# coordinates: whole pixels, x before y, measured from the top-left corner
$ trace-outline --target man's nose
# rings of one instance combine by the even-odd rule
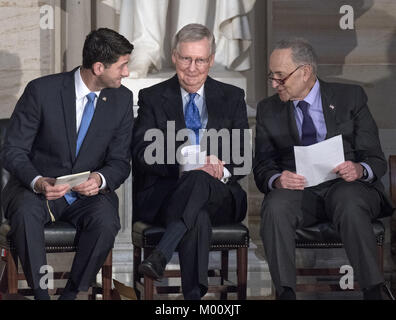
[[[195,71],[197,68],[195,62],[195,60],[192,60],[188,68],[189,71]]]
[[[274,80],[271,81],[272,88],[276,89],[280,84],[276,81]]]
[[[130,74],[128,66],[126,66],[123,68],[122,75],[124,77],[129,77],[129,73]]]

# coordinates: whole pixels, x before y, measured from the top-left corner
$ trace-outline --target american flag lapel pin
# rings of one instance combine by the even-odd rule
[[[330,103],[329,107],[331,110],[335,110],[335,106],[331,104]]]

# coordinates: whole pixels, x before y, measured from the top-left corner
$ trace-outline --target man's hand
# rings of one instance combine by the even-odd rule
[[[333,168],[333,173],[335,173],[339,175],[342,179],[348,182],[351,182],[356,180],[362,178],[363,174],[363,168],[361,164],[352,162],[353,161],[346,161],[339,165],[334,169]]]
[[[77,186],[75,186],[72,190],[82,195],[87,196],[94,196],[98,194],[99,193],[99,189],[102,184],[102,180],[99,174],[95,172],[94,172],[92,173],[91,173],[87,181],[84,182]]]
[[[292,172],[286,170],[282,172],[282,173],[274,182],[274,187],[278,189],[284,188],[282,189],[299,190],[303,190],[305,186],[306,182],[305,178],[302,176]]]
[[[55,178],[41,177],[36,182],[34,186],[34,190],[39,193],[43,194],[46,198],[48,200],[54,200],[58,199],[62,197],[70,190],[70,186],[67,184],[65,184],[54,186],[54,184],[56,180]]]
[[[206,157],[206,164],[202,167],[195,170],[202,170],[206,172],[212,176],[213,177],[219,180],[222,179],[223,176],[224,162],[220,160],[215,156],[211,155]]]

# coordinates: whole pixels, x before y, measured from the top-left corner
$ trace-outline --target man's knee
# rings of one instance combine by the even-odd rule
[[[86,230],[94,230],[97,232],[104,233],[115,236],[121,228],[118,213],[115,207],[109,203],[106,199],[103,199],[96,204],[90,207],[85,216],[83,222],[82,228]]]
[[[209,174],[202,170],[190,170],[192,171],[185,172],[182,177],[183,180],[192,181],[195,183],[200,182],[206,183],[208,180],[209,179],[213,178],[213,177],[209,175]]]
[[[328,215],[333,216],[333,221],[337,223],[342,222],[358,223],[370,217],[374,217],[376,213],[380,208],[380,199],[376,197],[376,191],[368,188],[359,182],[351,182],[353,183],[342,182],[330,189],[326,198],[326,208]]]
[[[294,191],[282,189],[275,189],[265,196],[262,206],[261,211],[261,218],[265,220],[269,218],[272,219],[283,219],[289,217],[293,213],[295,213],[298,208],[296,208],[296,194],[293,194]]]
[[[262,206],[261,211],[261,234],[267,228],[271,225],[271,228],[278,226],[286,226],[291,225],[296,226],[298,214],[297,210],[301,210],[301,202],[297,199],[300,199],[300,195],[296,193],[299,191],[294,191],[282,189],[275,189],[265,196]]]
[[[21,225],[39,222],[43,224],[47,223],[49,218],[49,213],[46,209],[44,200],[41,199],[36,195],[31,192],[27,192],[22,194],[14,199],[13,200],[8,207],[7,212],[7,216],[10,222],[11,226]]]

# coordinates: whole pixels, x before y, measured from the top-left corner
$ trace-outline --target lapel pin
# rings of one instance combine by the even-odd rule
[[[105,103],[107,101],[107,97],[103,97],[102,99]]]
[[[335,106],[331,104],[330,104],[329,108],[332,110],[336,109],[335,108]]]

